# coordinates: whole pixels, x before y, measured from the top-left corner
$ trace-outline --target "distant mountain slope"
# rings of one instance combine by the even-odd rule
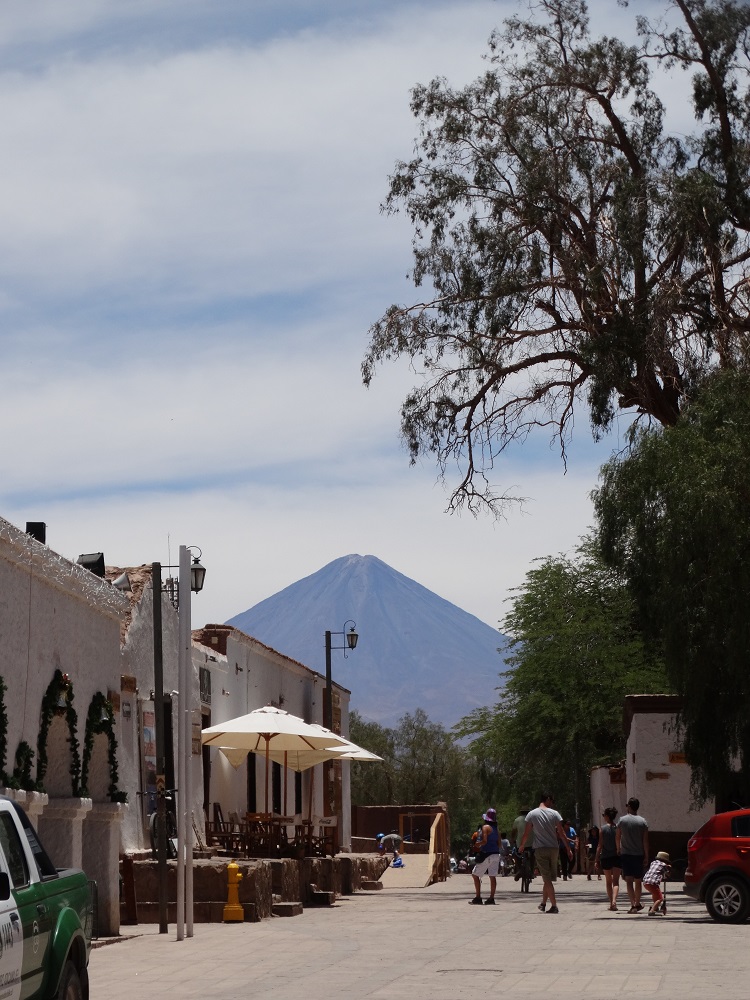
[[[366,718],[391,727],[404,714],[423,707],[431,721],[450,727],[474,708],[495,702],[504,662],[497,649],[506,647],[507,639],[501,633],[388,566],[374,556],[349,555],[340,558],[235,617],[227,623],[316,670],[325,674],[325,631],[342,632],[346,619],[354,619],[360,638],[356,650],[345,655],[338,649],[332,655],[332,679],[352,691],[351,705]],[[333,636],[333,645],[344,645],[343,636]]]

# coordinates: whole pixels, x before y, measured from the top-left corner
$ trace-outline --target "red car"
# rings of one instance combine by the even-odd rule
[[[688,859],[683,891],[694,899],[704,903],[711,917],[719,922],[738,923],[747,919],[750,914],[750,808],[716,814],[707,821],[688,842]]]

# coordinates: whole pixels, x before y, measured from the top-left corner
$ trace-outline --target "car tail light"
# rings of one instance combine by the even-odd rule
[[[699,850],[708,842],[709,838],[699,836],[695,836],[690,839],[688,843],[687,848],[689,852]]]

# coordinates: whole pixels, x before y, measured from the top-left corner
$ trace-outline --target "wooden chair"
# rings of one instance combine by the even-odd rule
[[[271,814],[261,813],[246,813],[245,822],[245,846],[246,854],[251,857],[271,857],[273,835],[271,824]]]
[[[274,814],[272,821],[273,832],[279,854],[286,855],[295,844],[295,817],[292,815],[278,815]]]
[[[313,829],[312,844],[314,852],[321,856],[334,856],[336,851],[336,834],[338,822],[338,816],[313,817]]]
[[[206,821],[206,838],[209,845],[224,853],[232,853],[234,849],[234,840],[231,825],[224,820],[220,803],[216,802],[213,805],[213,821]]]

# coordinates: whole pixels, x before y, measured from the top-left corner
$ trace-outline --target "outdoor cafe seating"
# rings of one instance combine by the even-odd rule
[[[225,821],[219,803],[214,803],[212,820],[206,820],[206,844],[219,854],[232,857],[257,858],[300,857],[334,855],[336,848],[335,840],[338,817],[314,817],[308,820],[299,815],[279,815],[271,813],[247,813],[243,816],[233,811]]]

